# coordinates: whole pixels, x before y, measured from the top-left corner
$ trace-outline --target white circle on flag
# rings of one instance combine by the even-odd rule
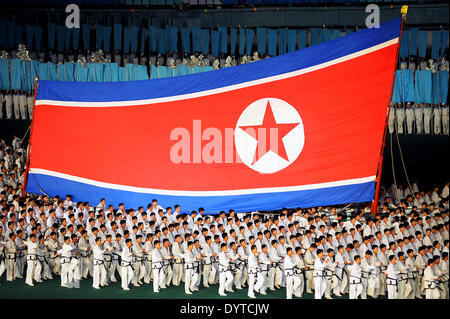
[[[236,125],[234,138],[236,150],[243,163],[250,168],[260,173],[267,174],[271,174],[279,171],[287,167],[297,159],[303,148],[305,139],[303,122],[297,110],[290,104],[280,99],[270,97],[257,100],[247,106],[240,116]],[[274,126],[276,130],[264,128],[262,134],[265,132],[265,138],[257,135],[261,129],[257,127],[265,125],[270,127]],[[267,146],[261,152],[258,147],[258,143],[264,143],[264,139]],[[249,128],[256,132],[256,137],[248,133]],[[272,144],[282,144],[277,146],[272,148]],[[273,143],[273,141],[280,141],[280,143]],[[272,126],[266,124],[272,122]],[[278,132],[282,135],[278,138]],[[270,135],[274,134],[275,138]]]

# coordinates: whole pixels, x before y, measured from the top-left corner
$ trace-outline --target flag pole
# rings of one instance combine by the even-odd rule
[[[30,132],[27,155],[27,160],[25,172],[24,177],[23,192],[26,193],[26,188],[28,180],[29,169],[31,153],[31,139],[33,131],[33,125],[35,121],[35,108],[36,108],[35,104],[37,91],[38,85],[38,77],[35,77],[35,81],[33,106],[32,119],[31,118]]]
[[[385,122],[381,149],[378,169],[376,181],[375,195],[371,206],[371,210],[372,214],[376,214],[378,205],[379,198],[380,184],[382,172],[384,151],[386,140],[387,130],[390,113],[392,99],[394,87],[396,71],[397,70],[401,40],[404,23],[408,9],[408,5],[403,5],[401,8],[401,14],[402,18],[401,25],[397,47],[396,57],[396,61],[393,74],[393,79],[391,85],[391,90],[388,107],[387,114]]]

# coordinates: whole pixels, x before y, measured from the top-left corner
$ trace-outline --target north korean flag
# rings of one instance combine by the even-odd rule
[[[82,200],[96,204],[103,196],[111,204],[122,202],[128,207],[144,206],[156,197],[163,206],[181,205],[183,211],[203,207],[211,213],[231,208],[239,211],[268,210],[284,207],[303,207],[372,201],[395,66],[401,19],[383,23],[379,28],[367,29],[311,47],[265,60],[208,72],[155,80],[103,83],[39,81],[30,142],[30,155],[26,191],[50,196],[72,194],[75,201]]]

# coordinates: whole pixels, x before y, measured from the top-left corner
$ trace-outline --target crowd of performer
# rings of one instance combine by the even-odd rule
[[[388,127],[391,134],[395,132],[399,134],[410,134],[441,135],[449,135],[449,107],[446,102],[440,105],[436,104],[423,103],[419,104],[408,102],[403,104],[391,105],[389,115]]]
[[[347,294],[351,299],[386,296],[391,299],[425,298],[430,299],[448,298],[449,206],[449,183],[426,192],[420,189],[417,182],[406,188],[394,185],[381,191],[378,213],[371,215],[369,206],[328,207],[284,209],[278,214],[238,213],[233,210],[212,215],[202,209],[182,214],[183,208],[177,205],[163,208],[156,199],[144,207],[133,209],[120,204],[115,207],[102,198],[99,204],[92,206],[87,202],[73,202],[70,194],[64,198],[32,195],[23,193],[23,150],[20,139],[16,137],[11,147],[0,141],[1,186],[0,241],[0,280],[12,281],[25,277],[25,285],[34,286],[45,280],[59,279],[62,287],[77,288],[86,283],[87,277],[92,277],[92,288],[97,289],[119,281],[122,289],[127,290],[146,284],[156,293],[171,286],[184,285],[185,294],[192,294],[201,289],[217,285],[220,297],[244,288],[251,299],[279,289],[286,291],[286,298],[301,298],[306,294],[329,299]]]

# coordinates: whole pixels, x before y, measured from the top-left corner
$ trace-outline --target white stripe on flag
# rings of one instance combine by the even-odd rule
[[[214,191],[193,191],[171,190],[157,189],[136,187],[116,184],[102,182],[75,176],[43,169],[34,168],[30,168],[29,173],[32,174],[40,174],[60,178],[103,188],[140,193],[144,193],[177,196],[223,196],[240,195],[255,194],[274,193],[295,191],[319,189],[342,186],[361,184],[375,181],[376,176],[371,176],[360,178],[336,181],[306,185],[279,187],[260,188],[248,189]]]
[[[366,49],[320,64],[306,68],[265,78],[260,79],[223,87],[204,91],[180,95],[142,100],[134,100],[107,102],[89,102],[69,101],[47,100],[36,100],[35,105],[50,105],[70,107],[107,107],[130,106],[144,105],[176,101],[201,97],[221,93],[253,86],[294,77],[321,69],[359,57],[366,55],[398,43],[398,38],[393,39]]]

